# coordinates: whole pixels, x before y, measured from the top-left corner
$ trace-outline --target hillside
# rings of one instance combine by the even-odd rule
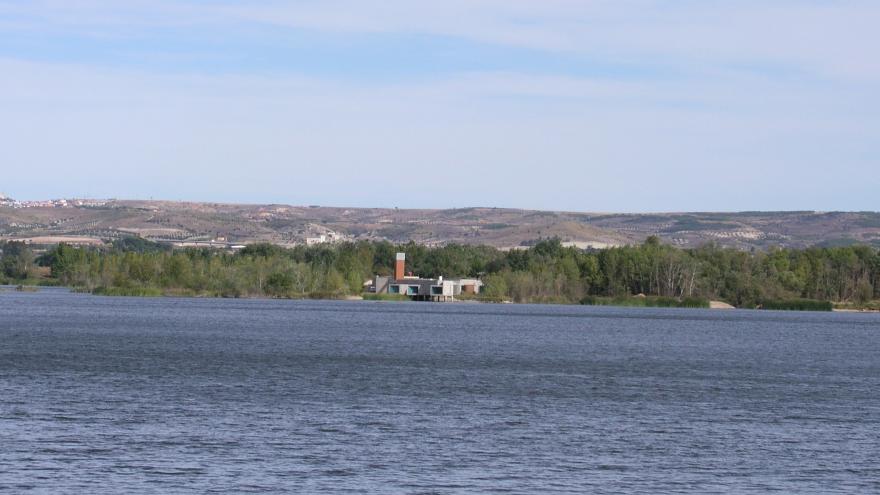
[[[413,241],[428,245],[449,243],[486,244],[501,248],[526,246],[541,238],[556,237],[583,247],[598,247],[640,242],[650,235],[657,235],[665,242],[684,247],[696,246],[709,242],[742,249],[761,249],[775,245],[790,247],[863,243],[880,246],[880,212],[772,212],[627,214],[556,212],[497,208],[472,208],[437,210],[418,210],[275,205],[255,205],[116,200],[80,206],[47,206],[42,204],[26,207],[0,206],[0,239],[31,239],[35,242],[48,242],[74,238],[79,242],[108,240],[131,235],[189,245],[230,245],[260,242],[284,244],[331,242],[342,240],[387,240],[395,242]]]

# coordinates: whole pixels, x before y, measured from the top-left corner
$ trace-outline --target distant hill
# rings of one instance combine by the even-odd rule
[[[687,248],[710,242],[743,249],[762,249],[772,246],[804,247],[813,245],[880,244],[880,212],[758,212],[716,213],[704,212],[635,214],[556,212],[483,207],[437,210],[321,207],[315,206],[261,205],[115,200],[100,202],[76,202],[69,200],[66,207],[54,206],[14,207],[0,204],[0,239],[40,238],[40,242],[69,238],[110,240],[133,235],[148,239],[190,245],[231,245],[255,242],[268,242],[285,245],[358,240],[412,241],[429,245],[451,243],[484,244],[506,249],[527,246],[542,238],[555,237],[581,247],[601,247],[639,242],[654,234],[666,242]]]

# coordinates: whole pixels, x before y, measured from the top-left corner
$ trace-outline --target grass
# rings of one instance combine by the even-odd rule
[[[573,303],[571,299],[561,296],[534,296],[522,301],[520,301],[529,304],[535,304],[558,305],[569,305]]]
[[[678,307],[687,308],[699,308],[706,309],[710,308],[710,301],[704,298],[688,297],[681,300]]]
[[[47,286],[58,286],[60,285],[58,281],[54,279],[37,277],[29,277],[31,278],[22,279],[0,278],[0,285],[11,285],[34,286],[38,286],[42,287]]]
[[[873,301],[861,303],[839,303],[834,305],[834,309],[848,310],[871,311],[880,311],[880,300]]]
[[[790,300],[771,300],[765,301],[761,304],[760,309],[769,310],[798,311],[832,311],[834,306],[832,302],[807,299],[792,299]]]
[[[99,287],[92,290],[92,294],[104,296],[133,297],[161,297],[165,295],[162,290],[157,288],[134,287],[130,288],[116,287]]]
[[[211,292],[205,291],[198,291],[190,289],[184,288],[168,288],[166,289],[162,289],[162,295],[169,297],[219,297],[219,294]]]
[[[701,298],[683,298],[681,299],[669,297],[636,297],[632,296],[612,297],[587,296],[580,301],[581,305],[604,306],[641,307],[693,308],[699,308],[708,309],[710,306],[709,300]]]
[[[323,300],[341,300],[346,298],[347,294],[340,292],[317,291],[315,292],[310,292],[306,294],[306,299]]]

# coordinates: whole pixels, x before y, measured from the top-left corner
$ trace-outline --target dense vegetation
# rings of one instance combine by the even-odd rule
[[[61,244],[36,257],[28,246],[16,243],[1,244],[0,283],[17,283],[42,277],[43,282],[70,286],[98,293],[144,295],[170,294],[239,297],[336,297],[361,294],[364,282],[374,274],[390,274],[396,251],[406,251],[409,270],[423,276],[481,276],[486,284],[483,296],[490,300],[600,304],[617,304],[634,295],[647,296],[633,305],[668,305],[703,306],[708,299],[725,301],[738,307],[781,306],[785,301],[808,300],[864,305],[880,298],[880,251],[866,246],[803,249],[776,249],[752,253],[708,245],[695,249],[681,249],[661,244],[653,237],[641,245],[590,251],[562,247],[558,240],[543,240],[527,250],[500,251],[490,247],[454,245],[432,248],[411,244],[398,246],[387,242],[365,242],[286,249],[267,244],[251,245],[234,254],[204,249],[174,250],[138,239],[121,240],[108,248],[77,248]],[[813,303],[799,301],[804,308]]]

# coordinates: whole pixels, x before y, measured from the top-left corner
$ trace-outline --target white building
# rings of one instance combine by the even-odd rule
[[[408,296],[414,300],[443,302],[448,301],[454,301],[456,297],[465,294],[479,295],[483,285],[482,280],[471,278],[445,279],[441,276],[435,279],[427,279],[415,276],[405,275],[405,253],[397,253],[394,277],[384,277],[376,276],[371,291],[378,293],[399,294]]]

